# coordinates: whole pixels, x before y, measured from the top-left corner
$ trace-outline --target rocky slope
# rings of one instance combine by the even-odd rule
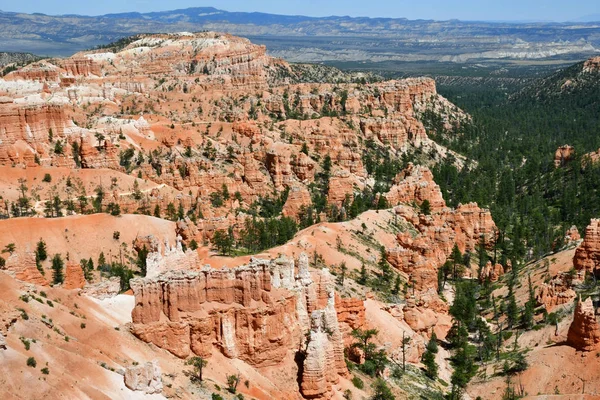
[[[332,164],[328,184],[328,203],[338,209],[360,192],[373,186],[371,165],[365,165],[363,160],[367,153],[390,151],[395,157],[416,151],[433,155],[433,160],[441,160],[450,153],[429,139],[418,117],[423,110],[430,109],[441,114],[450,128],[467,119],[463,113],[436,93],[434,81],[427,79],[412,79],[370,84],[294,84],[301,79],[287,63],[267,57],[264,48],[228,35],[204,33],[169,35],[141,36],[121,47],[78,54],[71,59],[42,61],[9,73],[0,83],[0,164],[21,167],[59,167],[91,169],[107,168],[139,178],[125,187],[120,183],[128,176],[116,174],[109,187],[106,181],[94,187],[80,174],[81,181],[73,184],[73,173],[54,184],[27,181],[28,192],[19,194],[15,187],[2,190],[5,207],[34,192],[41,205],[51,196],[58,195],[64,202],[102,188],[102,205],[119,204],[124,211],[150,213],[158,206],[161,214],[166,213],[169,202],[203,214],[205,231],[216,225],[225,228],[227,223],[218,223],[231,207],[242,210],[260,198],[291,190],[286,215],[297,219],[301,206],[311,208],[307,189],[316,183],[323,170],[324,157],[329,154]],[[226,199],[226,208],[208,205],[203,199],[225,189],[236,200]],[[63,205],[61,214],[74,213]],[[29,210],[25,214],[39,214],[41,210]],[[144,189],[148,182],[155,186],[152,190]],[[79,211],[90,211],[89,203]]]

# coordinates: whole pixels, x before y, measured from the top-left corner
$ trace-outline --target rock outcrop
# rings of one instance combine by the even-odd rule
[[[312,205],[312,202],[310,192],[306,188],[302,186],[303,187],[293,187],[289,192],[288,197],[283,207],[282,212],[283,215],[298,220],[302,210],[306,209]]]
[[[583,71],[584,72],[591,73],[600,71],[600,57],[593,57],[584,62]]]
[[[415,203],[420,206],[425,200],[429,201],[432,213],[442,210],[446,205],[439,187],[433,180],[433,175],[427,167],[417,165],[417,167],[411,163],[408,167],[398,174],[394,179],[394,183],[389,192],[385,194],[386,200],[390,206],[395,206],[402,203],[407,204]]]
[[[335,307],[340,330],[346,347],[350,346],[354,340],[351,334],[352,330],[359,329],[363,329],[366,325],[366,319],[364,301],[356,298],[341,298],[336,293],[335,303]]]
[[[68,262],[65,268],[65,279],[63,285],[64,289],[81,289],[85,286],[86,282],[83,269],[79,263]]]
[[[183,250],[182,240],[181,236],[177,236],[176,243],[173,247],[165,239],[164,248],[154,237],[148,239],[152,242],[147,247],[150,252],[147,257],[146,265],[147,271],[147,277],[154,277],[163,272],[177,270],[196,270],[200,268],[200,264],[197,252],[191,249]],[[138,250],[142,248],[138,243]]]
[[[271,261],[253,259],[250,264],[232,269],[216,270],[205,266],[199,271],[170,271],[151,278],[138,278],[130,281],[137,302],[131,316],[133,323],[132,332],[143,341],[152,343],[182,358],[194,354],[209,358],[214,348],[230,358],[237,358],[257,367],[274,366],[281,363],[290,350],[297,350],[306,340],[304,336],[310,332],[306,347],[306,357],[302,387],[311,398],[326,398],[331,391],[331,384],[337,382],[338,376],[347,374],[344,358],[344,344],[343,331],[364,324],[364,307],[353,300],[342,300],[340,309],[336,311],[333,278],[326,269],[312,275],[308,269],[308,258],[303,254],[299,257],[297,274],[293,261],[282,258]],[[343,316],[341,324],[338,315]]]
[[[581,237],[579,233],[578,228],[574,225],[566,232],[564,240],[565,245],[569,245],[573,243],[576,243],[581,240]]]
[[[315,398],[322,399],[331,397],[331,385],[339,382],[339,372],[347,374],[344,358],[343,344],[333,304],[333,296],[331,301],[324,310],[314,310],[311,316],[311,327],[303,368],[301,391],[305,398],[313,399]]]
[[[120,290],[121,292],[120,278],[116,277],[112,277],[97,283],[90,284],[86,284],[84,289],[83,289],[82,293],[95,298],[101,300],[113,297],[119,294]]]
[[[437,269],[445,263],[453,248],[456,243],[461,252],[472,251],[483,238],[487,247],[491,245],[496,234],[496,227],[488,210],[481,209],[475,203],[461,204],[455,209],[445,208],[441,211],[427,215],[417,214],[412,208],[405,206],[396,207],[396,214],[404,219],[416,228],[416,232],[408,230],[397,234],[397,246],[386,249],[386,259],[395,268],[406,274],[409,282],[419,291],[424,290],[437,289]]]
[[[8,273],[21,281],[41,286],[48,286],[49,284],[47,280],[37,267],[34,253],[29,252],[23,253],[16,252],[7,257],[5,268]]]
[[[157,361],[154,361],[145,363],[144,365],[133,366],[126,369],[124,377],[125,385],[130,389],[136,391],[142,391],[148,394],[156,394],[161,393],[163,388],[160,368]]]
[[[543,305],[548,312],[550,312],[557,306],[571,302],[576,298],[577,294],[571,287],[566,278],[565,273],[562,273],[557,276],[547,283],[542,283],[539,288],[536,289],[536,301],[538,305]]]
[[[504,274],[504,267],[500,264],[492,265],[492,261],[488,261],[486,265],[482,269],[479,274],[479,278],[482,282],[486,281],[493,282],[497,282],[500,277]]]
[[[555,167],[563,166],[573,158],[575,151],[573,147],[569,145],[565,145],[558,148],[555,153],[554,159],[554,163]]]
[[[595,273],[600,267],[600,219],[592,219],[586,230],[584,241],[582,243],[576,250],[573,262],[576,269],[580,271],[585,271],[589,273]]]
[[[576,349],[582,351],[592,351],[598,349],[600,346],[600,327],[597,321],[593,304],[591,298],[588,298],[583,302],[580,297],[575,308],[573,323],[570,325],[567,337],[567,343]]]

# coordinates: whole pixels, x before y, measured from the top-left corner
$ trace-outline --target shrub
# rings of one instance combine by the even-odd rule
[[[27,360],[27,366],[35,368],[37,364],[37,363],[34,357],[29,357]]]
[[[50,183],[52,180],[52,178],[50,174],[48,173],[46,173],[43,178],[42,181],[45,182]]]
[[[86,324],[85,323],[81,323],[80,326],[81,329],[85,329],[86,328]]]
[[[107,205],[107,210],[110,214],[114,216],[118,216],[121,214],[120,205],[117,203],[111,203]]]
[[[21,318],[24,320],[28,320],[29,318],[28,314],[27,313],[24,309],[20,308],[16,309],[21,312]]]
[[[227,377],[228,391],[233,394],[235,394],[237,390],[237,387],[239,383],[240,379],[240,375],[238,374],[234,374],[230,375],[227,375]]]
[[[353,385],[357,388],[359,389],[363,389],[364,387],[364,383],[362,379],[356,376],[353,376],[352,381]]]
[[[45,367],[41,369],[41,371],[44,375],[48,375],[49,373],[49,369],[46,367]]]
[[[25,337],[20,337],[20,339],[24,346],[27,351],[28,349],[29,351],[31,342],[27,339],[23,338]]]

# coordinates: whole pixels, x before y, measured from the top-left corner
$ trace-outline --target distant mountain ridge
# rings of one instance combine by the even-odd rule
[[[225,32],[247,37],[255,42],[267,45],[272,55],[300,62],[386,60],[415,61],[442,61],[463,62],[473,60],[506,59],[550,59],[554,57],[566,57],[570,59],[582,59],[600,52],[600,23],[503,23],[499,22],[411,20],[403,18],[375,18],[342,16],[318,17],[280,15],[255,12],[230,12],[211,7],[192,8],[148,13],[131,12],[98,16],[26,14],[11,12],[0,12],[0,51],[23,51],[51,55],[69,55],[76,51],[114,41],[123,37],[140,33],[157,32],[200,31],[205,30]]]

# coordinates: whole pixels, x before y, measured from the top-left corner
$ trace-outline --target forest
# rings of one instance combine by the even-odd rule
[[[450,206],[472,201],[489,208],[500,231],[497,247],[513,261],[524,261],[538,258],[560,247],[566,231],[575,224],[582,233],[591,218],[600,216],[600,166],[591,162],[585,155],[600,148],[600,92],[598,88],[600,73],[582,73],[582,62],[526,84],[496,85],[492,79],[483,85],[469,85],[467,80],[459,84],[437,84],[439,92],[472,116],[472,121],[450,132],[445,131],[441,120],[432,113],[423,113],[422,119],[430,135],[433,139],[466,156],[469,161],[467,167],[459,170],[449,160],[433,168],[434,176]],[[563,166],[554,167],[554,153],[558,147],[567,144],[575,147],[575,157]]]

